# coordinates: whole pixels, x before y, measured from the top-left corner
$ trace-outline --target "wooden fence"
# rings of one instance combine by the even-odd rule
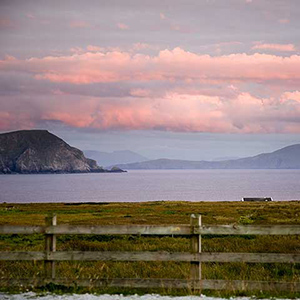
[[[222,225],[206,226],[201,224],[201,216],[192,214],[189,225],[123,225],[87,226],[57,225],[56,215],[46,218],[46,226],[20,226],[0,225],[0,234],[45,234],[45,251],[7,252],[0,252],[0,260],[13,261],[17,260],[30,261],[45,261],[46,278],[32,279],[0,279],[0,285],[5,286],[19,285],[28,286],[40,286],[50,282],[71,286],[104,287],[108,286],[113,287],[158,288],[182,288],[196,290],[206,289],[229,290],[284,290],[296,292],[300,291],[300,282],[277,282],[234,280],[214,280],[202,279],[201,268],[201,262],[238,262],[261,263],[300,263],[300,254],[272,253],[214,253],[201,251],[201,235],[300,235],[300,225],[245,226],[233,225]],[[187,262],[191,263],[190,272],[190,279],[138,279],[134,278],[94,279],[79,279],[73,282],[68,279],[55,278],[55,261],[166,261]],[[190,236],[190,253],[182,252],[171,252],[159,251],[155,252],[141,251],[56,251],[56,235],[64,234],[121,235]]]

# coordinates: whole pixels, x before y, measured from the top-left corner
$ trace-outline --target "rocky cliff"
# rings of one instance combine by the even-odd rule
[[[105,172],[105,170],[97,165],[96,161],[85,157],[82,151],[69,145],[58,137],[45,130],[24,130],[13,132],[0,134],[0,173],[71,173],[94,172]]]

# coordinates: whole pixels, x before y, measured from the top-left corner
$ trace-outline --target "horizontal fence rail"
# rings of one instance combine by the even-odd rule
[[[200,215],[192,215],[190,225],[114,225],[89,226],[56,225],[56,216],[46,217],[46,226],[20,226],[0,225],[0,234],[45,234],[45,251],[28,251],[0,252],[0,261],[45,261],[46,278],[18,279],[10,279],[0,278],[0,286],[20,285],[27,286],[41,286],[51,282],[57,284],[62,284],[70,286],[109,287],[163,288],[183,288],[195,290],[210,289],[225,290],[275,290],[300,291],[300,282],[270,282],[235,280],[210,280],[202,278],[201,269],[201,263],[212,262],[224,262],[229,263],[236,262],[259,263],[300,263],[300,253],[227,253],[201,252],[201,235],[300,235],[300,225],[241,226],[237,225],[202,225]],[[102,279],[77,279],[73,281],[62,278],[56,278],[55,261],[146,261],[150,262],[157,261],[189,262],[191,266],[190,271],[190,279],[185,280],[179,279],[128,279],[124,278]],[[56,251],[56,235],[122,235],[187,236],[191,238],[190,252],[142,251]]]
[[[300,234],[300,225],[267,225],[255,226],[251,225],[247,226],[233,225],[215,225],[213,226],[203,226],[194,228],[194,234],[208,235],[212,234],[213,235],[295,235]]]
[[[182,225],[172,226],[168,225],[164,226],[150,225],[113,225],[91,226],[78,226],[68,225],[46,226],[14,226],[2,225],[0,228],[0,234],[33,234],[37,233],[44,234],[74,234],[79,235],[83,234],[100,235],[191,235],[191,227],[187,225]]]
[[[37,278],[35,279],[0,279],[0,286],[14,286],[21,285],[25,287],[40,287],[50,283],[72,287],[78,287],[76,286],[95,288],[113,287],[146,288],[186,289],[189,290],[194,289],[199,290],[203,289],[218,290],[229,290],[250,291],[255,290],[268,291],[281,290],[279,291],[300,292],[300,287],[299,283],[291,282],[271,282],[257,281],[235,280],[228,281],[226,280],[201,280],[169,279],[148,279],[126,278],[104,279],[78,279],[74,281],[66,279],[56,279],[50,280]]]
[[[265,253],[196,253],[174,252],[156,251],[158,252],[142,251],[81,251],[60,251],[47,253],[30,251],[24,252],[0,252],[0,260],[15,261],[13,260],[37,261],[42,260],[65,261],[166,261],[189,262],[238,262],[261,263],[300,263],[300,254]]]
[[[79,235],[83,234],[98,235],[183,235],[190,236],[191,234],[200,235],[296,235],[300,233],[300,225],[277,225],[265,226],[267,225],[257,226],[224,225],[204,226],[195,226],[192,228],[188,225],[167,225],[163,226],[151,225],[112,225],[90,226],[56,225],[58,226],[24,226],[0,225],[0,234],[68,234],[72,235],[74,234]]]

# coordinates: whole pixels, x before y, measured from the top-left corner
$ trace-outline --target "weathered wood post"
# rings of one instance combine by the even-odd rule
[[[45,270],[46,278],[49,279],[55,279],[55,263],[56,262],[47,260],[51,252],[55,252],[56,250],[56,236],[53,234],[46,234],[45,239],[45,249],[46,255],[45,266]],[[47,216],[45,222],[46,220],[46,226],[56,226],[57,224],[57,218],[56,214],[52,214],[48,216]]]
[[[197,214],[192,214],[190,218],[191,234],[192,232],[191,239],[191,243],[190,247],[191,253],[201,253],[201,235],[199,234],[194,234],[194,227],[202,226],[201,225],[201,215]],[[199,281],[200,282],[202,278],[201,269],[201,262],[191,262],[190,275],[190,279],[195,281]],[[195,285],[193,283],[192,285],[192,289],[195,289]]]

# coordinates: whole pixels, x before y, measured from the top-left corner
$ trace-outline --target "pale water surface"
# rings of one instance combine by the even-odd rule
[[[275,200],[300,200],[300,170],[146,170],[139,170],[126,173],[82,174],[19,175],[0,175],[0,202],[119,202],[128,202],[174,200],[201,201],[236,201],[244,197],[254,197],[265,196],[271,197]]]

